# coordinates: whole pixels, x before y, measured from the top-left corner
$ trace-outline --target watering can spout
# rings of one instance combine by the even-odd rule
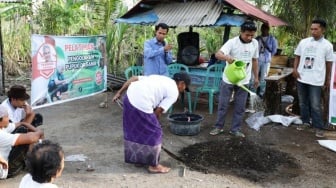
[[[244,85],[239,84],[237,85],[246,91],[252,96],[256,96],[257,94],[254,92],[253,92],[244,86]]]
[[[225,72],[224,72],[229,81],[233,84],[239,84],[237,83],[246,78],[246,72],[245,67],[246,69],[246,63],[242,61],[237,60],[230,64],[228,64],[228,66],[225,70]]]

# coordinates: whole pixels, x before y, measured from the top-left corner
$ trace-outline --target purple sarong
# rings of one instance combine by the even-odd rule
[[[124,142],[124,146],[125,162],[155,166],[159,164],[159,155],[161,150],[162,136],[162,131],[161,126],[155,114],[154,113],[150,114],[142,112],[130,104],[130,103],[126,94],[123,100],[123,122]]]

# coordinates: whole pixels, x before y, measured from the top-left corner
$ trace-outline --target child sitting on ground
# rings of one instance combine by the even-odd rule
[[[2,171],[1,169],[3,175],[0,179],[5,179],[17,175],[25,167],[24,160],[30,144],[36,143],[39,139],[43,138],[44,134],[43,131],[37,128],[26,122],[9,123],[8,111],[6,107],[0,104],[0,155],[7,164],[5,169],[3,167],[5,163],[1,163],[2,165]]]
[[[21,180],[19,188],[32,188],[30,187],[39,188],[57,188],[57,186],[52,183],[56,178],[61,176],[64,166],[64,154],[63,150],[59,144],[52,142],[48,140],[41,140],[34,145],[32,149],[28,152],[26,160],[26,165],[28,169],[29,174],[26,174]]]

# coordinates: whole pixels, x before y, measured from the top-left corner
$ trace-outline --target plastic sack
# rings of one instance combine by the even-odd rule
[[[264,111],[261,111],[254,113],[251,115],[245,120],[247,124],[249,127],[258,131],[261,129],[259,128],[265,124],[269,123],[271,121],[266,117],[264,117]]]
[[[302,120],[297,116],[291,116],[275,115],[271,115],[266,117],[268,118],[268,119],[273,122],[280,123],[285,126],[287,127],[291,124],[293,123],[296,124],[302,124]]]
[[[259,131],[261,126],[268,123],[273,122],[277,123],[281,123],[282,125],[287,127],[293,123],[294,124],[302,124],[302,120],[297,116],[291,116],[275,115],[271,115],[264,117],[264,111],[260,111],[251,115],[245,120],[249,127],[258,131]]]
[[[293,103],[294,99],[294,97],[290,95],[285,95],[281,96],[281,102],[286,103]]]
[[[318,140],[318,142],[320,145],[333,151],[336,152],[336,140]]]

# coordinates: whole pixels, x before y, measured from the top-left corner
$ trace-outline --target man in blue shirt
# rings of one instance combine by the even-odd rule
[[[264,23],[261,27],[261,35],[256,38],[258,40],[259,46],[259,57],[258,61],[259,65],[259,77],[260,85],[257,91],[257,94],[261,97],[263,97],[265,93],[265,86],[266,88],[265,77],[267,76],[268,70],[269,65],[270,67],[271,58],[276,54],[278,46],[275,37],[269,34],[269,29],[270,31],[269,25]]]
[[[144,45],[144,75],[150,75],[154,74],[159,75],[164,75],[169,76],[168,67],[167,65],[171,63],[172,61],[172,55],[171,48],[172,50],[172,45],[168,44],[166,44],[165,40],[164,40],[167,35],[169,29],[168,25],[163,23],[159,23],[159,24],[155,26],[155,37],[146,41]]]

